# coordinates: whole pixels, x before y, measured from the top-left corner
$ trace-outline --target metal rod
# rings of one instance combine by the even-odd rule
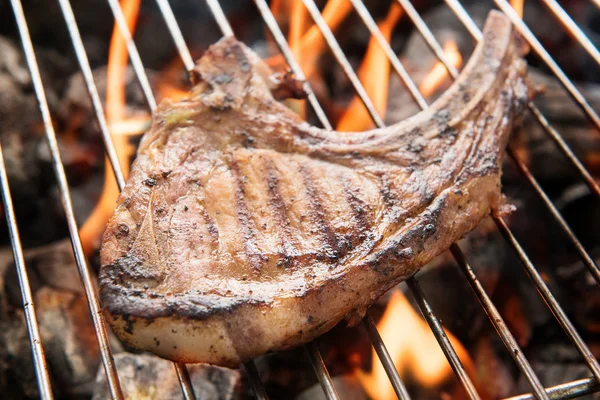
[[[447,59],[442,48],[437,40],[420,15],[409,0],[398,0],[398,1],[405,11],[429,47],[439,60],[443,64],[450,75],[454,79],[458,77],[458,71]]]
[[[590,55],[594,59],[599,66],[600,64],[600,53],[588,37],[559,4],[556,0],[541,0],[542,3],[548,7],[551,12],[559,21],[571,36],[575,38]]]
[[[371,315],[367,312],[366,316],[362,320],[364,326],[368,334],[370,340],[387,375],[398,398],[402,400],[409,400],[410,396],[400,377],[392,359],[384,344]]]
[[[317,99],[315,94],[300,66],[296,61],[291,50],[268,5],[265,0],[254,0],[255,3],[261,15],[290,68],[295,75],[297,79],[305,81],[304,90],[306,91],[308,100],[319,121],[325,129],[332,130],[333,128],[330,123]]]
[[[550,399],[562,400],[578,398],[582,396],[600,391],[600,384],[592,378],[586,378],[550,387],[546,389]],[[511,397],[504,400],[533,400],[534,396],[530,394],[522,395]]]
[[[546,50],[512,7],[506,0],[494,0],[497,6],[503,11],[524,37],[536,53],[552,71],[567,91],[588,117],[598,130],[600,130],[600,118],[585,98],[566,75]]]
[[[471,399],[481,399],[474,385],[468,375],[462,363],[445,332],[440,321],[434,313],[429,303],[426,299],[422,290],[415,277],[411,277],[406,282],[412,293],[422,314],[426,320],[455,374],[465,389],[466,392]]]
[[[224,36],[234,37],[235,35],[218,1],[219,0],[205,0],[218,25]]]
[[[328,371],[320,353],[315,343],[311,342],[304,346],[308,357],[313,368],[328,400],[340,400],[339,395],[338,395]]]
[[[600,366],[595,358],[593,354],[570,321],[568,317],[550,291],[548,287],[535,267],[503,219],[497,215],[493,215],[493,218],[500,231],[515,250],[520,259],[523,266],[529,276],[535,284],[538,291],[567,335],[576,347],[590,369],[596,379],[600,384]]]
[[[402,399],[410,399],[409,395],[403,383],[383,342],[371,317],[368,313],[363,322],[368,333],[369,337],[398,397]],[[254,0],[264,20],[274,37],[292,70],[299,77],[304,77],[302,70],[295,60],[287,42],[265,0]],[[315,97],[312,106],[324,127],[328,130],[333,129],[323,110]],[[312,93],[311,85],[306,81],[306,88]]]
[[[53,395],[51,387],[47,364],[41,339],[40,332],[35,310],[34,299],[29,281],[14,209],[4,160],[2,147],[0,143],[0,181],[2,192],[2,199],[4,206],[4,212],[7,223],[12,246],[13,255],[22,299],[24,312],[33,359],[33,361],[40,397],[47,400],[53,399]],[[18,6],[14,8],[17,19],[19,12],[22,17],[22,9],[18,10],[16,8],[21,6],[17,2],[13,0],[13,6]]]
[[[600,199],[600,186],[586,168],[572,151],[569,146],[558,132],[553,128],[534,103],[531,100],[528,104],[529,110],[540,125],[555,143],[563,154],[578,171],[589,188]],[[446,0],[447,4],[476,41],[480,41],[482,37],[482,32],[475,24],[473,20],[467,12],[457,0]],[[445,54],[441,53],[442,60],[446,59]]]
[[[194,68],[194,62],[189,49],[186,44],[181,31],[168,1],[169,0],[155,0],[160,10],[172,38],[186,69],[189,71]]]
[[[141,59],[124,16],[121,6],[117,0],[108,0],[116,22],[127,44],[129,56],[132,61],[139,82],[142,87],[143,94],[152,113],[157,108],[157,104]],[[187,399],[195,399],[194,390],[190,380],[186,365],[181,363],[173,363],[177,373],[183,395]]]
[[[453,244],[450,248],[451,252],[467,278],[477,298],[481,304],[492,324],[508,350],[510,354],[527,380],[533,391],[536,399],[548,399],[548,395],[545,393],[544,388],[522,351],[517,342],[476,276],[473,270],[467,261],[462,251],[457,244]]]
[[[337,399],[339,398],[336,392],[329,374],[318,349],[315,344],[312,342],[304,346],[309,357],[314,370],[320,382],[326,396],[330,400]],[[227,36],[233,36],[233,32],[227,30],[228,23],[221,8],[219,3],[216,1],[207,0],[210,10],[215,18],[224,35]],[[220,18],[224,20],[226,24],[221,21],[219,22]]]
[[[522,162],[511,147],[506,150],[510,156],[515,162],[518,168],[526,179],[542,200],[556,221],[579,253],[583,261],[598,284],[600,285],[600,269],[594,260],[589,254],[569,226],[561,214],[553,203],[530,172],[526,165]]]
[[[52,163],[58,182],[60,195],[67,222],[73,249],[80,277],[84,288],[96,334],[111,396],[115,399],[124,399],[113,359],[105,323],[93,281],[92,274],[86,261],[78,231],[77,223],[75,217],[67,180],[49,110],[42,81],[25,18],[23,14],[20,0],[11,0],[14,9],[27,63],[42,116],[52,159]]]
[[[87,55],[69,0],[58,0],[61,10],[63,14],[80,67],[95,113],[105,144],[105,150],[109,159],[112,168],[114,172],[118,187],[122,190],[125,184],[125,180],[121,169],[116,151],[109,131],[102,104],[93,76]]]
[[[173,363],[180,385],[185,400],[196,400],[196,397],[194,393],[193,385],[190,378],[189,373],[185,364],[172,362]]]
[[[442,340],[443,330],[436,332],[432,326],[432,328],[443,351],[446,355],[452,367],[457,373],[458,378],[465,388],[466,392],[474,399],[480,399],[474,386],[464,371],[464,368],[456,355],[456,353],[451,344],[448,340]],[[415,86],[411,91],[410,85],[408,87],[415,100],[422,109],[428,108],[428,105],[422,95]],[[376,24],[371,24],[370,29],[372,29],[372,33],[378,32],[385,44],[385,46],[380,42],[385,51],[386,44],[389,49],[389,43],[388,45]],[[423,304],[429,305],[421,291],[415,291],[415,297]],[[391,62],[394,58],[401,65],[395,54],[391,50],[386,52]],[[358,79],[358,83],[354,86],[356,90],[366,92]],[[337,46],[341,54],[338,60],[340,62],[347,59],[339,47]],[[427,315],[437,320],[430,307],[429,307]],[[378,115],[375,113],[370,113],[371,116],[377,124],[377,121],[373,117]],[[320,19],[316,16],[313,16],[316,21]],[[320,15],[317,9],[318,16],[322,19]],[[383,122],[379,127],[384,127]],[[450,355],[455,354],[454,358]],[[355,5],[358,3],[354,2],[352,3]],[[325,38],[325,32],[322,31]],[[420,99],[422,101],[417,101],[416,99]],[[372,21],[372,17],[368,19]],[[329,31],[332,37],[331,31]],[[350,66],[350,70],[353,72]],[[373,342],[373,343],[375,347],[375,342]],[[335,42],[336,46],[337,42]]]
[[[348,78],[372,119],[378,127],[383,127],[384,123],[376,110],[374,105],[353,69],[336,39],[313,0],[303,0],[304,4],[320,31],[331,50],[338,63]]]
[[[125,41],[130,59],[137,78],[149,107],[153,111],[157,106],[156,100],[152,92],[152,90],[140,56],[130,31],[121,7],[118,0],[107,0],[119,29]]]
[[[386,54],[391,64],[405,86],[409,91],[414,100],[422,109],[428,106],[426,101],[419,91],[417,86],[412,79],[392,49],[390,45],[382,33],[377,24],[364,4],[361,0],[349,0],[369,30],[371,34],[377,41],[381,48]]]
[[[268,396],[265,389],[259,374],[258,370],[254,361],[250,361],[246,363],[245,362],[244,366],[256,398],[259,400],[268,400]]]
[[[600,199],[600,186],[594,178],[573,152],[569,146],[558,132],[551,126],[549,122],[531,100],[528,104],[528,109],[558,147],[561,152],[577,170],[586,184],[595,195]]]
[[[435,50],[436,46],[439,50],[439,44],[426,25],[419,15],[409,2],[403,0],[399,0],[405,9],[412,16],[413,21],[421,27],[419,30],[424,37],[426,41],[431,45],[433,51],[444,65],[449,66],[451,64],[447,61],[443,52],[436,52]],[[513,357],[517,363],[521,368],[532,385],[532,387],[536,393],[536,396],[543,395],[543,388],[537,377],[524,357],[523,356],[521,361],[513,351]],[[492,322],[495,326],[498,325],[496,328],[506,345],[511,344],[511,349],[517,349],[512,344],[516,345],[514,338],[510,332],[506,328],[501,334],[502,326],[497,320]],[[582,345],[582,347],[577,347],[582,350],[582,354],[588,363],[589,361],[590,368],[594,368],[594,363],[597,368],[597,363],[587,348],[587,347],[579,337],[579,345]],[[482,304],[486,310],[488,314],[495,311],[493,304],[489,301],[487,305],[488,307],[484,303],[488,295],[484,292],[482,287],[479,288],[482,290],[477,290],[477,287],[472,285],[473,289],[477,292],[479,292],[479,296],[481,296],[480,301],[483,300]],[[463,255],[458,246],[454,244],[451,249],[453,254],[459,263],[460,264],[470,269]],[[474,36],[482,37],[480,31],[476,27],[470,29],[474,29]],[[471,284],[471,282],[475,283],[477,281],[473,273],[470,278],[475,278],[475,280],[469,279]],[[430,41],[425,37],[428,33]],[[564,322],[556,316],[560,323]],[[412,288],[413,284],[408,284]],[[489,308],[490,305],[493,308]],[[450,70],[448,71],[452,74]],[[470,277],[467,275],[468,279]],[[544,195],[546,194],[542,192]]]

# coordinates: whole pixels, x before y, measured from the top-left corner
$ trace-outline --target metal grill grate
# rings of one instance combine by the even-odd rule
[[[566,399],[600,391],[600,366],[576,330],[515,237],[501,217],[494,216],[497,227],[515,251],[543,299],[588,366],[593,377],[544,388],[457,244],[453,244],[451,251],[483,308],[509,352],[529,383],[532,393],[510,398],[514,400],[535,399]],[[27,23],[20,0],[11,0],[12,6],[43,120],[76,260],[87,298],[111,394],[114,399],[124,399],[122,393],[95,285],[82,248],[68,185]],[[21,245],[0,145],[0,185],[21,291],[40,395],[45,400],[53,397]],[[125,182],[109,132],[102,105],[69,0],[58,0],[80,65],[119,188],[123,188]],[[495,0],[496,5],[505,12],[539,57],[552,71],[595,126],[600,130],[600,118],[512,8],[506,0]],[[410,278],[408,286],[458,379],[471,399],[480,398],[416,279]],[[383,122],[313,0],[304,0],[304,4],[323,35],[333,54],[352,84],[376,125],[382,128]],[[553,203],[519,157],[509,148],[508,153],[524,177],[547,207],[558,225],[577,250],[596,281],[600,284],[600,269],[577,238]],[[402,64],[394,53],[361,0],[350,0],[358,14],[386,53],[392,66],[418,105],[424,110],[428,105]],[[118,26],[126,41],[130,59],[151,112],[157,107],[141,60],[128,28],[118,0],[107,0]],[[531,101],[528,109],[566,158],[575,168],[596,198],[600,200],[600,187],[559,134]],[[362,322],[399,399],[409,399],[409,395],[401,380],[371,317],[368,313]],[[300,79],[305,78],[265,0],[254,0],[258,10],[293,72]],[[446,67],[451,77],[455,78],[458,73],[445,57],[441,47],[419,14],[408,0],[397,0],[435,55]],[[549,10],[600,66],[600,53],[555,0],[542,0]],[[167,0],[156,0],[186,68],[192,69],[193,61],[169,4]],[[305,346],[307,355],[328,399],[339,398],[316,344],[310,343]],[[481,33],[468,13],[457,0],[444,0],[475,40],[481,39]],[[217,0],[207,0],[207,4],[223,34],[230,37],[234,34]],[[248,362],[245,368],[258,400],[268,398],[254,362]],[[186,365],[174,364],[184,397],[189,400],[195,398]],[[322,125],[328,130],[332,127],[312,90],[307,87],[309,101]]]

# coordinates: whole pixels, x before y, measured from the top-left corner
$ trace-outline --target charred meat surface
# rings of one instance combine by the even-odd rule
[[[187,98],[179,102],[163,101],[155,113],[152,127],[143,137],[130,177],[104,235],[102,248],[101,297],[110,325],[126,344],[177,361],[233,366],[267,352],[292,347],[318,337],[345,317],[354,324],[378,297],[409,276],[471,230],[502,201],[500,181],[502,156],[511,130],[529,98],[525,78],[524,45],[504,15],[493,11],[486,22],[483,37],[457,82],[427,110],[389,128],[357,133],[340,133],[313,128],[275,99],[272,92],[281,93],[281,86],[258,56],[233,38],[224,38],[206,52],[192,72],[193,88]]]

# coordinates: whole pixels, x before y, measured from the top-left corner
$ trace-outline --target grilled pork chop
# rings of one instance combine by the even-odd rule
[[[345,317],[356,323],[374,301],[470,231],[502,201],[500,189],[501,160],[510,131],[528,99],[522,43],[503,14],[491,12],[485,25],[484,36],[458,80],[431,108],[389,128],[359,133],[340,133],[313,128],[275,99],[270,91],[277,86],[267,66],[252,51],[232,38],[224,38],[206,52],[192,72],[193,89],[187,98],[179,102],[163,101],[154,115],[153,125],[143,138],[130,177],[104,235],[102,248],[101,297],[110,325],[126,344],[172,360],[233,366],[264,353],[305,343],[328,330]]]

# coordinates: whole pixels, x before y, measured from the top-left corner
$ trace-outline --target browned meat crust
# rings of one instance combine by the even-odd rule
[[[302,344],[327,331],[346,316],[355,323],[379,296],[406,278],[476,226],[500,201],[500,164],[509,133],[528,99],[523,45],[502,13],[492,12],[486,22],[483,39],[456,83],[429,109],[390,128],[349,134],[319,130],[304,122],[273,98],[269,68],[249,49],[232,38],[222,40],[210,48],[193,71],[194,86],[188,98],[179,102],[163,101],[154,116],[154,123],[143,139],[129,179],[105,233],[102,246],[101,297],[110,324],[124,343],[176,361],[201,362],[232,366],[267,352]]]

